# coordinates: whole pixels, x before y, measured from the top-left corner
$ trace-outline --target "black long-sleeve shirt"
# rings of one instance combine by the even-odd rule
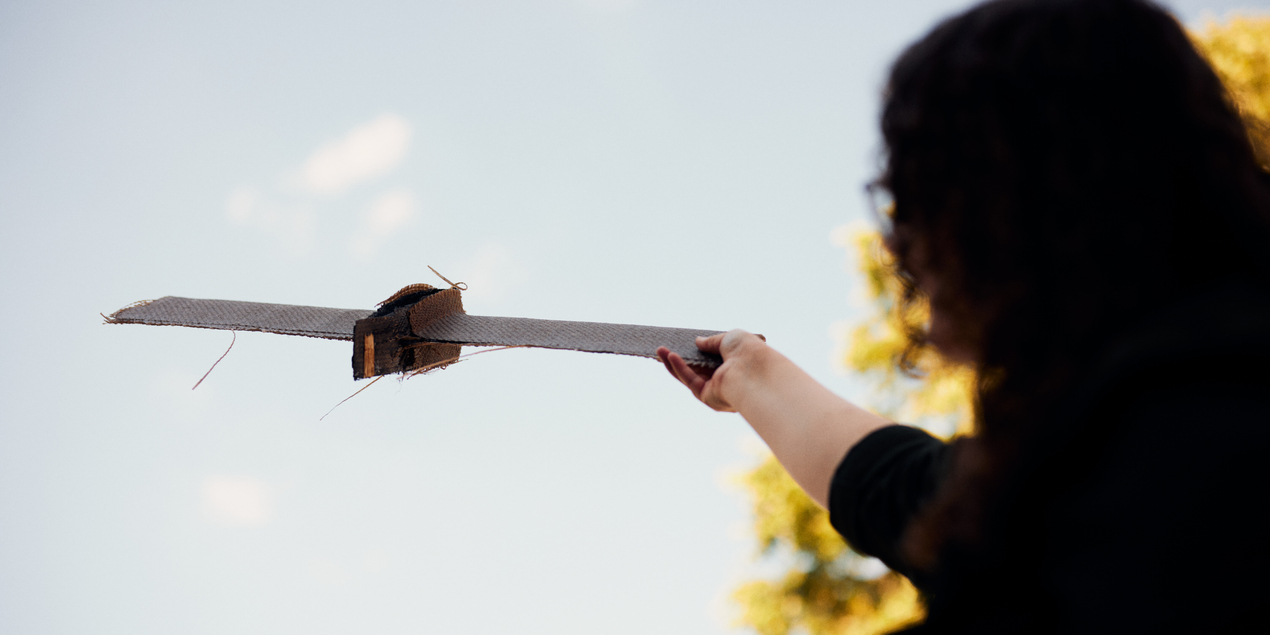
[[[1004,504],[1005,519],[985,534],[992,538],[973,550],[942,554],[940,568],[927,578],[907,568],[896,546],[909,520],[936,492],[946,473],[951,447],[914,427],[892,426],[875,431],[856,445],[837,469],[830,490],[830,521],[858,551],[877,556],[933,594],[929,622],[913,631],[923,633],[1059,632],[1064,633],[1187,633],[1270,632],[1270,494],[1270,303],[1228,291],[1189,303],[1136,333],[1114,351],[1019,459]]]

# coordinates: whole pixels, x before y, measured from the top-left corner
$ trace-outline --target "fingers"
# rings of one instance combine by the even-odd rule
[[[680,355],[670,351],[664,347],[657,349],[658,356],[671,374],[689,389],[697,399],[714,410],[724,412],[735,412],[729,403],[723,400],[718,393],[716,384],[712,383],[712,379],[715,369],[707,369],[704,375],[701,370],[694,368],[687,364]]]
[[[670,364],[669,359],[670,352],[668,348],[663,346],[656,349],[656,354],[658,358],[663,364],[669,373],[674,377],[674,372]]]
[[[656,349],[656,354],[663,363],[669,372],[677,378],[679,377],[672,365],[670,361],[671,356],[682,360],[682,356],[669,350],[668,347],[663,346]],[[693,373],[708,381],[713,375],[716,369],[709,366],[693,366],[684,362],[684,367],[689,369]]]
[[[693,369],[677,354],[672,353],[670,357],[670,361],[675,373],[680,379],[693,393],[698,399],[702,399],[702,393],[707,380],[699,374]]]
[[[665,347],[659,347],[656,352],[658,356],[671,374],[688,388],[700,400],[702,391],[707,379],[696,372],[677,354],[670,351]]]
[[[684,381],[675,370],[670,358],[674,353],[670,352],[668,348],[663,346],[658,348],[656,352],[657,355],[664,365],[668,373],[669,373],[677,380],[686,385]]]
[[[671,351],[666,347],[659,347],[656,353],[669,373],[688,388],[696,398],[715,410],[727,412],[736,411],[733,407],[723,396],[722,376],[729,366],[729,360],[743,359],[748,353],[746,351],[756,352],[758,347],[764,347],[765,338],[739,329],[696,338],[695,343],[700,351],[720,355],[725,363],[718,368],[695,368],[687,364],[683,357]]]

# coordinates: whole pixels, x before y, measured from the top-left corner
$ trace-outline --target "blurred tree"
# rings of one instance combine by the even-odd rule
[[[889,632],[921,618],[924,612],[918,594],[905,578],[852,551],[830,526],[827,513],[808,498],[770,454],[740,481],[752,497],[755,534],[761,555],[789,565],[785,573],[776,580],[762,579],[743,583],[731,596],[743,608],[738,623],[765,635],[787,635],[796,628],[812,635],[870,635]],[[904,374],[897,363],[906,345],[905,330],[926,323],[927,307],[919,306],[903,310],[899,301],[903,288],[877,233],[863,230],[838,231],[839,243],[856,248],[859,270],[866,280],[871,310],[868,318],[851,329],[840,358],[846,367],[863,376],[873,388],[871,407],[895,420],[909,422],[945,436],[966,432],[972,420],[971,398],[974,376],[969,370],[946,364],[930,351],[922,351],[916,361],[918,378]],[[1225,24],[1210,23],[1193,36],[1202,53],[1208,57],[1246,121],[1261,163],[1270,169],[1270,18],[1233,17]]]
[[[1200,31],[1191,35],[1200,50],[1207,58],[1231,94],[1232,100],[1244,118],[1262,166],[1270,170],[1270,16],[1233,16],[1225,25],[1211,21]]]
[[[752,496],[757,540],[762,554],[791,561],[792,565],[780,579],[748,581],[735,591],[732,598],[744,608],[739,622],[765,635],[786,635],[797,627],[813,635],[886,633],[919,619],[923,613],[916,590],[901,576],[850,549],[829,523],[827,512],[809,499],[770,454],[757,468],[742,477],[742,483]],[[839,232],[841,246],[854,246],[859,256],[858,265],[867,282],[870,304],[870,316],[850,332],[849,345],[840,353],[844,365],[867,378],[873,389],[874,401],[868,405],[893,419],[914,422],[936,431],[950,431],[970,419],[968,391],[972,377],[967,371],[943,364],[938,357],[926,351],[915,361],[924,375],[919,379],[902,374],[896,362],[905,347],[905,329],[926,322],[926,307],[921,305],[903,312],[898,302],[903,289],[877,233],[862,230]]]

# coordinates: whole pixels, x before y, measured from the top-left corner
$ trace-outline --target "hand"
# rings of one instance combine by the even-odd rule
[[[656,353],[671,374],[691,390],[694,396],[714,410],[724,412],[735,412],[737,407],[724,396],[725,379],[739,365],[743,366],[742,360],[759,346],[764,346],[765,338],[738,329],[706,337],[698,337],[695,342],[699,350],[720,355],[723,359],[722,365],[714,369],[690,366],[677,354],[664,347],[657,348]]]

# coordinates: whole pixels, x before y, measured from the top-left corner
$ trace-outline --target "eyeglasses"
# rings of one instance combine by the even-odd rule
[[[895,210],[895,204],[893,196],[890,190],[878,181],[874,181],[867,184],[864,189],[867,197],[867,208],[872,216],[872,220],[883,235],[888,235],[892,232],[894,225],[893,217]]]

